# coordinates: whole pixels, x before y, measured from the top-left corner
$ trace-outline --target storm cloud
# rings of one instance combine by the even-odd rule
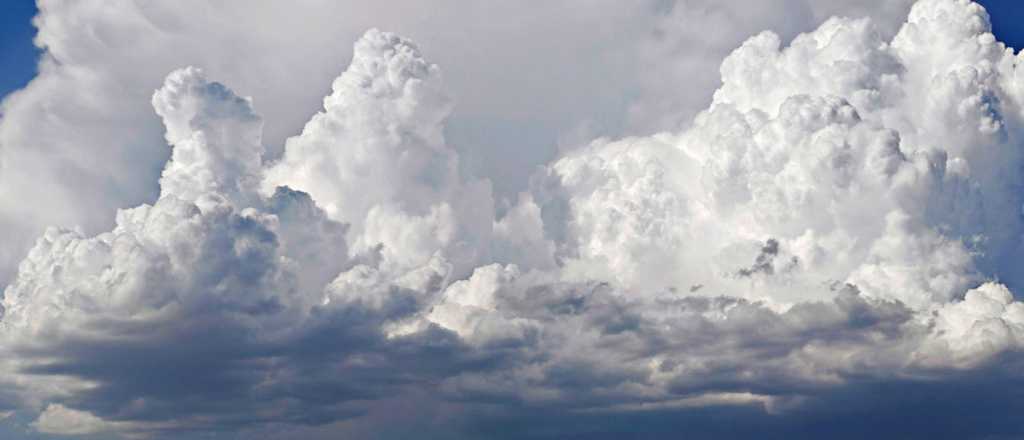
[[[6,100],[0,129],[0,224],[13,239],[3,245],[5,287],[0,309],[0,422],[23,432],[75,436],[274,438],[667,438],[864,438],[995,438],[1020,436],[1024,304],[1013,293],[1024,287],[1019,262],[1024,260],[1024,93],[1016,54],[993,37],[986,10],[968,0],[920,0],[916,4],[779,1],[813,30],[763,31],[735,43],[727,33],[697,36],[674,20],[723,17],[747,25],[773,25],[773,14],[753,18],[757,8],[704,2],[612,6],[625,30],[656,24],[653,35],[580,53],[583,64],[613,53],[667,73],[710,66],[672,55],[705,38],[710,46],[739,44],[722,60],[717,79],[695,79],[713,91],[696,98],[647,73],[629,72],[636,101],[617,104],[619,122],[588,130],[599,118],[582,110],[606,97],[541,110],[500,89],[473,99],[488,65],[449,72],[413,40],[376,27],[354,37],[350,63],[335,76],[281,67],[306,63],[302,52],[240,65],[230,60],[227,43],[267,17],[255,6],[234,30],[223,21],[211,48],[191,49],[132,70],[93,54],[147,56],[146,42],[123,41],[128,34],[153,33],[168,48],[198,34],[173,4],[118,4],[104,15],[88,2],[41,6],[40,39],[47,49],[39,78]],[[576,125],[509,175],[488,175],[503,155],[473,144],[457,126],[474,125],[473,117],[459,113],[464,98],[471,111],[500,119],[537,109],[540,120]],[[552,97],[560,102],[590,92],[590,76]],[[306,113],[285,110],[321,93],[323,105]],[[96,24],[94,39],[73,39],[79,20]],[[195,20],[212,20],[239,12],[231,3]],[[568,28],[568,43],[606,40]],[[287,87],[258,88],[261,76],[287,80]],[[287,43],[271,35],[253,38],[274,48]],[[461,45],[438,50],[455,63]],[[580,20],[607,20],[598,7]],[[257,90],[267,98],[249,97],[235,90]],[[263,50],[247,43],[235,55]],[[576,67],[543,77],[553,82]]]

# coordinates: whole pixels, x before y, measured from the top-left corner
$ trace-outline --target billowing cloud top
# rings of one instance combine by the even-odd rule
[[[988,397],[993,413],[1010,418],[1024,346],[1024,306],[1012,293],[1024,284],[1018,265],[1024,258],[1023,89],[1016,68],[1021,59],[992,36],[986,11],[968,0],[920,0],[891,40],[870,19],[833,18],[788,43],[771,31],[750,38],[726,58],[711,103],[680,130],[565,146],[556,158],[535,171],[527,188],[510,201],[494,196],[490,181],[466,173],[462,154],[444,136],[454,105],[437,66],[406,38],[371,28],[355,43],[350,66],[335,81],[320,110],[275,155],[266,152],[263,120],[254,104],[194,66],[173,70],[150,98],[171,149],[153,202],[118,211],[112,229],[96,234],[62,226],[46,229],[17,267],[0,304],[0,412],[46,434],[168,437],[268,430],[283,435],[407,436],[418,431],[458,436],[557,437],[620,432],[644,422],[652,435],[691,425],[696,437],[751,436],[767,425],[791,436],[862,414],[941,413],[958,409],[906,396]],[[965,435],[1020,434],[1020,426],[995,425],[963,431]],[[719,413],[739,421],[732,431],[712,422]]]

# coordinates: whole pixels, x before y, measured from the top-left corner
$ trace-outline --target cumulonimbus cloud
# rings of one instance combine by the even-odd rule
[[[267,160],[256,105],[194,68],[175,69],[151,98],[173,150],[161,176],[157,201],[118,212],[114,229],[92,237],[72,229],[50,228],[33,248],[4,292],[0,325],[0,407],[40,414],[32,426],[43,432],[153,434],[378,420],[398,400],[470,414],[548,411],[578,415],[751,406],[773,418],[802,413],[834,396],[874,384],[961,380],[1014,356],[1024,345],[1024,305],[1010,291],[1022,283],[1016,265],[1024,256],[1020,154],[1023,100],[1013,52],[993,38],[985,10],[967,0],[921,0],[891,41],[867,19],[834,18],[785,45],[771,31],[752,37],[722,63],[722,87],[686,129],[647,136],[599,140],[570,149],[537,172],[515,204],[498,209],[489,182],[460,174],[460,153],[445,140],[444,127],[453,106],[438,66],[426,60],[411,40],[371,29],[355,44],[352,62],[301,133],[287,140],[280,159]]]

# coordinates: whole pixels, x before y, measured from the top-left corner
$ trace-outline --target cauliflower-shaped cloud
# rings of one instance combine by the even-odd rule
[[[992,38],[984,10],[967,0],[921,0],[893,41],[886,41],[868,19],[833,18],[784,47],[775,33],[755,35],[726,59],[714,101],[682,131],[595,141],[569,149],[540,170],[515,203],[496,203],[488,181],[465,176],[443,130],[452,108],[437,66],[425,60],[412,41],[372,29],[356,43],[351,64],[301,133],[289,139],[279,160],[265,160],[261,119],[253,104],[193,67],[173,71],[151,99],[172,147],[155,202],[119,211],[113,229],[93,236],[76,229],[51,228],[39,239],[4,292],[0,322],[0,410],[31,414],[35,430],[52,434],[174,435],[183,431],[312,426],[340,422],[353,432],[396,416],[410,423],[455,418],[499,421],[556,414],[607,423],[624,414],[727,408],[779,419],[865,401],[859,391],[882,385],[929,387],[991,373],[1019,385],[1021,376],[993,361],[1012,359],[1024,348],[1024,305],[1010,292],[1023,281],[1015,263],[1024,259],[1020,141],[1023,96],[1017,82],[1017,57]]]

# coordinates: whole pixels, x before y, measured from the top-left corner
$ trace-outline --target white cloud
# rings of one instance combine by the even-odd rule
[[[87,412],[73,410],[58,404],[51,404],[42,412],[37,420],[33,423],[33,427],[40,432],[48,434],[73,435],[93,434],[113,431],[117,427],[116,423],[107,422]]]
[[[444,75],[411,40],[372,28],[355,42],[351,64],[304,127],[277,121],[284,91],[318,89],[293,80],[270,92],[266,126],[255,109],[261,98],[245,99],[203,72],[219,72],[253,90],[260,73],[223,60],[220,46],[167,58],[213,60],[213,69],[173,69],[150,100],[173,149],[160,177],[139,172],[160,185],[154,202],[118,211],[112,227],[103,232],[103,210],[143,198],[143,194],[102,196],[84,213],[23,206],[10,187],[25,175],[4,173],[0,205],[25,232],[43,223],[87,222],[84,228],[50,227],[22,260],[0,304],[0,404],[39,414],[33,427],[45,433],[82,434],[114,431],[132,434],[315,425],[352,418],[374,424],[395,400],[425,401],[420,415],[454,404],[470,416],[481,409],[602,414],[754,405],[778,418],[829,399],[832,392],[920,377],[950,381],[987,371],[995,359],[1019,353],[1024,339],[1024,307],[1011,292],[1022,280],[1015,266],[1024,257],[1020,158],[1021,99],[1014,54],[992,38],[984,10],[965,0],[921,0],[901,28],[867,19],[833,18],[788,43],[771,31],[753,36],[724,59],[720,86],[693,120],[657,134],[598,139],[571,147],[537,170],[514,202],[494,196],[491,183],[464,166],[473,149],[453,145],[446,132],[459,118],[450,84],[464,92],[481,86],[465,72],[491,72],[488,65]],[[67,16],[44,8],[42,39],[52,48],[43,74],[29,89],[9,100],[0,132],[5,161],[28,161],[21,173],[59,173],[49,149],[33,157],[20,141],[33,127],[14,126],[54,102],[44,86],[65,87],[60,75],[94,79],[97,90],[135,86],[140,79],[116,70],[103,42],[153,28],[170,48],[197,26],[171,6],[140,6],[105,17],[103,30],[83,42],[67,38],[73,24],[97,12],[82,2]],[[636,26],[634,14],[658,14],[659,20],[727,17],[733,7],[699,3],[631,12],[620,26]],[[513,91],[499,90],[469,107],[474,112],[529,109]],[[688,101],[662,113],[663,101],[633,101],[633,118],[654,110],[670,121],[695,110]],[[95,105],[117,116],[138,105],[135,91]],[[815,21],[842,5],[782,2]],[[103,154],[121,151],[151,129],[135,127],[122,132]],[[257,6],[237,20],[242,33],[270,13]],[[583,77],[550,98],[556,101],[590,89]],[[663,39],[702,37],[660,28],[661,51],[676,46]],[[762,23],[760,6],[741,10],[740,23]],[[70,198],[78,190],[60,183],[38,191]],[[115,50],[143,58],[145,43],[126,42]],[[606,42],[604,34],[585,39],[567,30],[569,48],[581,41]],[[103,176],[126,164],[106,163],[107,168],[82,166]],[[637,50],[635,41],[591,51]],[[65,145],[71,135],[60,130],[50,145]],[[709,41],[727,45],[733,36],[710,34]],[[289,126],[297,132],[274,151]],[[217,36],[235,35],[225,21]],[[158,159],[150,150],[131,160]],[[128,111],[131,125],[146,118]]]
[[[433,253],[471,237],[460,224],[473,218],[453,211],[453,198],[463,194],[458,175],[458,154],[444,142],[443,123],[451,111],[450,100],[443,91],[439,68],[423,59],[414,44],[390,33],[371,30],[356,43],[351,67],[334,81],[333,92],[324,101],[324,110],[313,117],[300,135],[287,140],[282,160],[270,169],[264,187],[269,192],[281,185],[309,193],[331,218],[349,225],[349,240],[353,245],[353,252],[367,252],[382,244],[381,254],[387,264],[399,270],[418,266],[429,260]],[[490,193],[483,193],[471,204],[475,210],[490,211]]]
[[[263,142],[273,159],[282,152],[284,140],[298,132],[319,107],[325,88],[352,56],[351,45],[367,28],[378,27],[416,38],[445,69],[452,96],[460,105],[449,126],[467,169],[494,182],[499,194],[511,195],[524,188],[530,172],[554,156],[557,137],[583,123],[602,133],[617,133],[630,96],[636,96],[636,112],[651,115],[661,110],[691,114],[702,107],[717,83],[715,71],[722,56],[750,34],[765,28],[783,29],[790,35],[813,26],[830,13],[875,14],[893,28],[910,2],[873,0],[864,3],[781,0],[778,5],[748,12],[749,2],[689,1],[666,9],[668,3],[564,0],[537,5],[493,1],[468,7],[457,1],[412,5],[405,1],[339,2],[312,0],[285,9],[275,2],[228,1],[213,5],[194,0],[167,4],[96,0],[85,1],[41,0],[36,43],[45,50],[37,76],[29,86],[4,100],[0,134],[0,223],[12,242],[0,249],[0,282],[9,282],[17,264],[46,226],[80,227],[91,235],[111,228],[114,210],[152,202],[158,195],[157,178],[168,155],[160,122],[146,104],[167,73],[186,65],[198,66],[259,104],[265,117]],[[635,118],[646,129],[666,128],[647,116]],[[682,78],[693,84],[664,86],[667,78]],[[701,50],[712,37],[718,41],[711,50]]]
[[[941,306],[936,312],[934,320],[933,340],[920,354],[923,363],[951,364],[964,369],[976,366],[1007,350],[1019,350],[1024,344],[1024,303],[1014,301],[1013,295],[1005,286],[994,283],[987,283],[967,292],[964,300]]]

